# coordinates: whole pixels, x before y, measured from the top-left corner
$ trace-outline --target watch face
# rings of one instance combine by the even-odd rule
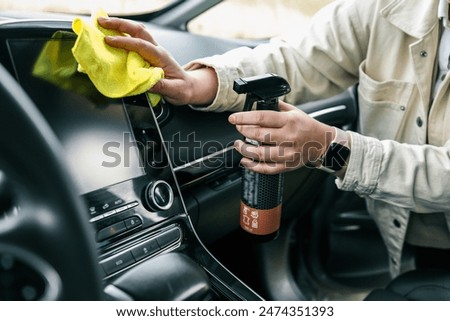
[[[333,170],[334,171],[339,171],[345,165],[350,154],[350,149],[343,145],[333,142],[329,147],[324,158],[323,162],[323,166]]]

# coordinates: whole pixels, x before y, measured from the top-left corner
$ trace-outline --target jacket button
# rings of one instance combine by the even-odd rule
[[[422,50],[420,53],[420,56],[424,58],[428,56],[428,55],[427,51]]]
[[[401,226],[400,222],[396,219],[394,219],[393,222],[394,226],[398,228],[402,227]]]
[[[416,122],[416,123],[418,127],[422,127],[423,125],[423,121],[421,117],[417,117]]]
[[[400,110],[403,111],[407,110],[406,109],[406,107],[404,106],[400,106]]]

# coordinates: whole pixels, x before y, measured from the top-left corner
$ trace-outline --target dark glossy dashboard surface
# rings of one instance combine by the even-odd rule
[[[75,37],[69,30],[70,22],[29,21],[20,23],[16,22],[0,25],[0,60],[25,90],[52,127],[64,148],[70,173],[76,181],[79,193],[86,203],[86,218],[94,228],[98,251],[100,268],[106,283],[112,282],[142,263],[163,253],[175,251],[187,255],[206,271],[216,297],[232,299],[259,299],[259,297],[222,267],[199,242],[184,204],[172,165],[172,160],[178,153],[170,153],[170,145],[160,132],[163,126],[176,133],[171,106],[162,103],[154,109],[150,107],[144,94],[123,99],[109,99],[99,94],[92,85],[86,75],[78,73],[70,51]],[[177,156],[178,167],[212,151],[200,149],[200,155]],[[192,45],[190,50],[171,50],[175,52],[184,52],[181,63],[197,56],[196,46]],[[175,33],[155,28],[160,38],[170,45]],[[229,49],[228,43],[216,44],[211,41],[209,45],[216,51]],[[206,128],[198,134],[206,139],[212,128]],[[202,51],[208,50],[208,43],[202,42]],[[224,140],[233,140],[232,134]],[[173,151],[181,150],[175,144]]]

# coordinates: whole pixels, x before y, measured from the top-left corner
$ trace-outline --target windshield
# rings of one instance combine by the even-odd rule
[[[10,11],[45,12],[51,12],[77,14],[90,14],[97,11],[100,7],[111,15],[117,15],[121,16],[148,13],[157,11],[167,6],[176,0],[96,0],[39,0],[0,0],[0,11]]]

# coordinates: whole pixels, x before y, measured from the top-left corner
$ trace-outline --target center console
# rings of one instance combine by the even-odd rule
[[[79,193],[86,203],[86,217],[95,231],[100,270],[104,281],[106,292],[110,299],[159,300],[199,299],[204,300],[261,300],[259,296],[223,267],[206,249],[196,235],[182,198],[159,126],[166,119],[168,106],[163,102],[155,107],[151,107],[145,94],[121,99],[108,99],[96,91],[87,76],[76,71],[76,64],[70,50],[75,39],[68,29],[68,23],[30,23],[3,25],[0,30],[1,44],[1,62],[8,68],[38,107],[57,135],[66,152],[68,166],[77,184]],[[169,284],[173,290],[170,294],[164,290]]]

